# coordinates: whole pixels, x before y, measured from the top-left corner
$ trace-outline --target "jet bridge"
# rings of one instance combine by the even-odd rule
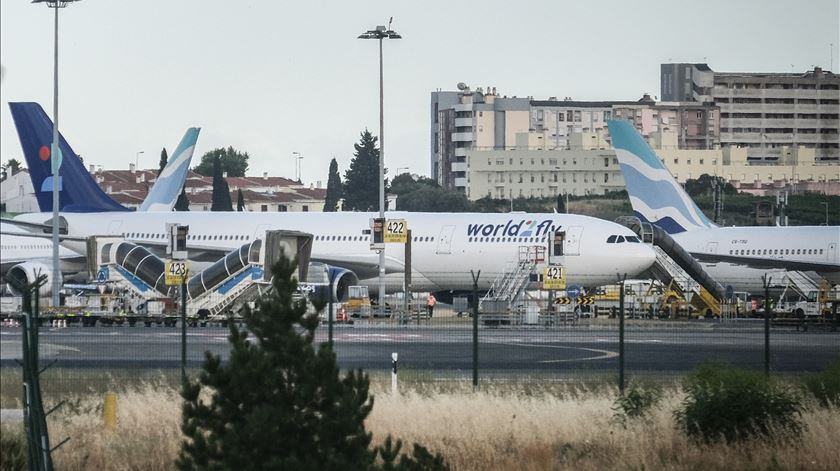
[[[637,217],[619,217],[616,222],[629,228],[638,234],[643,242],[652,244],[657,255],[656,261],[650,270],[654,277],[667,285],[676,286],[683,293],[692,293],[691,299],[696,304],[700,302],[717,314],[721,312],[720,300],[725,299],[725,291],[721,285],[711,278],[695,258],[678,244],[671,236],[659,227],[649,223],[640,221]],[[695,280],[696,284],[690,281]]]
[[[310,234],[293,231],[266,231],[264,238],[249,242],[233,250],[208,267],[189,278],[186,283],[189,310],[194,314],[202,313],[212,315],[217,314],[252,300],[260,292],[259,285],[268,287],[271,277],[270,268],[282,254],[291,254],[299,259],[297,279],[306,279],[311,254],[312,238]],[[88,269],[91,279],[99,283],[117,283],[141,299],[149,299],[163,297],[178,298],[178,287],[166,286],[164,272],[165,262],[143,247],[120,238],[93,236],[87,240]]]

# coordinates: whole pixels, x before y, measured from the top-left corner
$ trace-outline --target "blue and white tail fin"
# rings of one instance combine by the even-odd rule
[[[139,211],[171,211],[174,207],[178,197],[181,192],[188,172],[200,129],[195,127],[188,129],[174,153],[161,173],[139,209]]]
[[[636,215],[641,219],[655,224],[670,234],[716,227],[703,213],[665,167],[662,162],[629,121],[614,120],[608,122],[609,131],[625,182],[631,204]]]
[[[51,163],[53,157],[51,149],[52,141],[53,123],[38,103],[9,103],[10,108],[27,164],[40,211],[45,212],[52,212],[52,191],[53,181]],[[97,212],[128,211],[128,209],[111,199],[97,184],[84,167],[81,161],[63,137],[59,136],[59,149],[62,156],[59,169],[59,210],[66,212]]]

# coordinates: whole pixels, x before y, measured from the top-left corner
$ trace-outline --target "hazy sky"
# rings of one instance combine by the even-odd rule
[[[356,36],[393,16],[393,26],[405,39],[385,42],[385,105],[386,165],[393,172],[402,166],[424,175],[429,175],[429,93],[437,89],[452,90],[462,81],[473,87],[495,86],[500,94],[540,98],[569,96],[581,100],[635,100],[646,92],[659,96],[659,64],[665,62],[707,62],[716,71],[803,71],[817,65],[830,68],[830,43],[834,44],[834,70],[840,68],[839,0],[779,1],[775,0],[539,1],[296,1],[145,0],[140,2],[84,0],[60,11],[60,128],[84,162],[126,169],[140,150],[141,167],[156,168],[161,147],[173,151],[187,126],[202,127],[194,162],[209,149],[230,145],[251,155],[250,174],[296,176],[292,152],[303,154],[302,175],[304,182],[325,181],[330,157],[336,157],[343,177],[360,133],[366,127],[378,134],[378,61],[376,41],[356,40]],[[5,70],[0,92],[0,159],[23,158],[6,102],[38,101],[52,117],[53,10],[21,0],[0,1],[0,60]]]

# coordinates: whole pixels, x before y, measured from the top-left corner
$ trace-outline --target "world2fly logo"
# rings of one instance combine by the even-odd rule
[[[467,229],[467,235],[470,237],[482,236],[487,237],[537,237],[545,235],[560,228],[560,225],[555,226],[552,220],[548,219],[540,221],[523,219],[516,223],[512,219],[503,224],[468,224]]]

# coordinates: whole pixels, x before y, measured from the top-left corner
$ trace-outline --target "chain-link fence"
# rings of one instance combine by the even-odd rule
[[[369,297],[377,293],[377,286],[348,286],[337,301],[321,310],[316,343],[332,342],[340,368],[362,368],[374,376],[391,374],[392,353],[397,353],[401,381],[440,382],[508,382],[572,382],[614,384],[623,376],[624,382],[676,380],[705,361],[717,361],[782,376],[820,370],[840,357],[840,337],[836,307],[825,301],[815,316],[796,317],[790,312],[773,312],[765,320],[763,308],[744,300],[714,312],[682,299],[674,300],[663,287],[645,280],[625,282],[623,303],[620,287],[582,292],[569,285],[568,290],[546,291],[530,278],[514,293],[494,293],[494,283],[502,274],[455,272],[427,274],[427,280],[413,280],[414,286],[449,277],[450,287],[460,283],[464,290],[436,291],[436,301],[432,302],[427,291],[415,291],[406,297],[393,277],[385,286],[389,293],[381,306]],[[207,352],[228,357],[228,323],[242,323],[241,310],[268,292],[269,284],[256,283],[230,300],[229,293],[216,293],[200,302],[186,304],[187,327],[182,328],[179,299],[135,299],[129,294],[88,292],[79,299],[66,299],[62,310],[42,309],[39,351],[42,366],[51,365],[40,380],[45,397],[104,391],[119,384],[158,380],[178,385],[183,359],[188,374],[194,374]],[[20,311],[5,300],[1,340],[0,376],[3,408],[19,405],[21,390],[22,329]],[[317,296],[321,291],[311,287],[300,296]],[[469,289],[474,275],[478,275],[477,289]]]

